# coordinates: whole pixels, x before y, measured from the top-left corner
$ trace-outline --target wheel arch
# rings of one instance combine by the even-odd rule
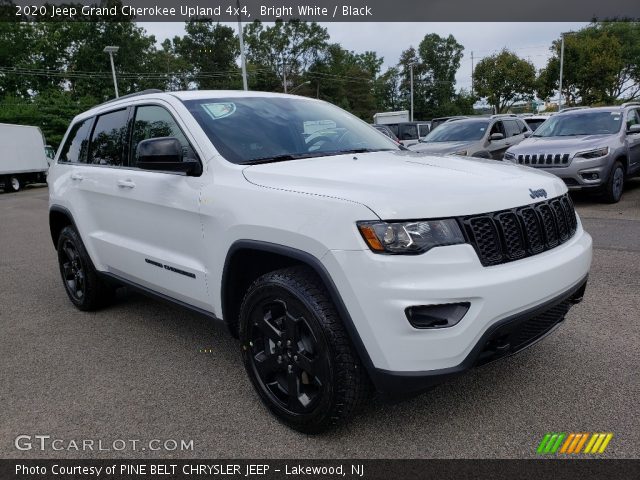
[[[223,269],[221,287],[221,297],[222,317],[233,336],[237,337],[238,318],[242,299],[249,285],[262,274],[281,268],[294,265],[304,265],[310,268],[318,275],[330,296],[343,323],[349,337],[371,379],[375,384],[375,369],[372,361],[361,339],[338,290],[329,273],[318,258],[307,252],[291,247],[267,242],[252,240],[238,240],[232,244],[227,253]]]
[[[77,230],[73,217],[70,211],[64,207],[57,205],[50,206],[49,215],[49,223],[51,238],[55,249],[57,249],[58,238],[62,230],[67,226],[71,225]]]

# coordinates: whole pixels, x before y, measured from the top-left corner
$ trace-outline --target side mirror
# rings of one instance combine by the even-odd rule
[[[183,161],[183,151],[181,143],[174,137],[160,137],[143,140],[139,143],[136,150],[138,159],[137,164],[137,168],[147,170],[177,172],[184,173],[188,175],[199,175],[201,172],[201,166],[199,162],[195,160],[189,160]]]
[[[640,133],[640,124],[636,124],[631,126],[630,126],[627,131],[627,134],[636,134]]]
[[[490,135],[489,140],[492,141],[500,140],[504,139],[504,135],[501,133],[494,133]]]

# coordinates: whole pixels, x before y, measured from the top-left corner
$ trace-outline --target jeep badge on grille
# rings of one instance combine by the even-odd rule
[[[547,193],[545,189],[541,189],[535,190],[529,189],[531,198],[534,199],[542,197],[547,198]]]

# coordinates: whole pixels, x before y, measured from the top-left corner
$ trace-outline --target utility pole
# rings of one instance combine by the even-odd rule
[[[284,56],[282,54],[282,64],[283,72],[284,90],[285,95],[287,92],[287,83],[286,68],[286,64],[284,60]]]
[[[246,66],[246,61],[244,48],[243,33],[241,18],[240,13],[240,2],[241,1],[237,0],[238,14],[238,29],[241,59],[241,64],[243,83],[243,88],[246,92],[248,89],[247,75]]]
[[[563,72],[564,49],[564,33],[561,33],[561,41],[560,64],[559,86],[558,99],[558,112],[560,112],[562,108],[562,94]]]
[[[412,62],[410,65],[410,121],[414,121],[414,87],[413,68],[414,64]]]
[[[117,81],[114,63],[113,56],[114,53],[118,52],[119,47],[115,46],[108,46],[104,48],[103,52],[109,54],[112,73],[116,98],[119,98],[119,94],[118,90]]]
[[[474,94],[474,54],[472,50],[471,52],[471,94],[472,98]]]

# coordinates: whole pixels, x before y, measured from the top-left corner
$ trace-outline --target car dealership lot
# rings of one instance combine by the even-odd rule
[[[566,324],[548,338],[517,356],[477,369],[415,398],[393,405],[373,401],[348,427],[315,437],[299,434],[278,423],[260,403],[241,365],[238,345],[221,324],[130,292],[120,296],[116,305],[97,313],[83,313],[74,309],[64,293],[47,225],[47,188],[34,188],[15,194],[0,194],[0,456],[7,458],[212,457],[286,458],[531,457],[545,432],[614,432],[605,457],[640,457],[640,413],[638,409],[640,348],[640,179],[629,182],[621,203],[606,206],[585,195],[573,196],[586,229],[594,236],[594,261],[585,300],[570,311]],[[71,440],[93,439],[111,447],[114,440],[193,440],[193,451],[113,451],[39,450],[34,440],[32,450],[16,450],[13,439],[20,435],[45,435],[64,440],[57,445],[67,447]]]

